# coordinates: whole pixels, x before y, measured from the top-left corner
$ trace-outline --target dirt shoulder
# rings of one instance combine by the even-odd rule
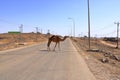
[[[76,38],[78,39],[72,39],[73,42],[76,46],[78,50],[86,62],[88,66],[91,71],[95,76],[97,80],[120,80],[120,61],[116,60],[110,56],[108,55],[105,56],[105,53],[108,54],[108,51],[110,55],[116,55],[116,53],[118,57],[120,56],[119,53],[120,52],[119,49],[117,50],[110,46],[103,44],[101,44],[98,40],[96,44],[96,40],[92,40],[91,44],[91,48],[95,50],[96,51],[87,51],[88,49],[88,44],[86,40],[80,39]],[[102,60],[105,60],[104,59],[109,61],[106,62],[102,62]]]

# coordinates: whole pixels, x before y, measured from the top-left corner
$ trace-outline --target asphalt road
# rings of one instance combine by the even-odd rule
[[[23,48],[19,49],[12,50],[6,51],[1,51],[0,54],[0,80],[95,80],[95,78],[88,68],[85,62],[79,54],[76,49],[73,45],[71,41],[69,39],[65,40],[67,41],[61,42],[61,51],[58,50],[58,48],[56,48],[56,51],[47,51],[46,43],[44,43],[36,45]],[[54,44],[52,44],[51,46],[52,48]]]

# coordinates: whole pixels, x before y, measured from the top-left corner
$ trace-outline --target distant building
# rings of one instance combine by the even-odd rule
[[[18,31],[8,31],[9,34],[20,34],[22,32]]]

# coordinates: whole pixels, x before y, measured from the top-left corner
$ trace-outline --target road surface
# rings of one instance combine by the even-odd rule
[[[12,50],[6,51],[1,51],[0,54],[0,80],[95,80],[95,78],[88,68],[86,64],[82,58],[79,54],[74,46],[73,46],[71,41],[69,40],[71,39],[67,39],[67,40],[61,43],[61,51],[58,50],[58,48],[56,48],[56,51],[47,51],[46,48],[46,43],[44,43],[36,45],[23,48],[19,49]],[[51,46],[52,48],[54,44],[52,44]]]

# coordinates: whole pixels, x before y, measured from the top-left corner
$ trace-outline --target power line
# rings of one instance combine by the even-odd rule
[[[103,27],[99,29],[93,30],[90,32],[94,33],[92,32],[97,32],[105,30],[109,28],[110,30],[110,26],[111,27],[114,27],[112,26],[111,25],[110,23],[110,25]]]
[[[20,24],[10,21],[2,19],[0,19],[0,22],[3,22],[7,24],[16,25],[20,25]]]
[[[113,27],[112,24],[106,26],[95,30],[93,30],[91,29],[90,33],[91,32],[91,34],[98,34],[98,32],[103,33],[103,31],[107,30],[108,31],[108,29],[110,29],[112,27]],[[85,32],[82,32],[84,35],[87,35],[88,34],[88,31]],[[101,34],[101,35],[104,35],[104,34]],[[109,33],[107,33],[108,35]],[[112,31],[113,32],[113,31]],[[110,33],[111,33],[111,32]]]
[[[98,36],[106,36],[111,34],[116,33],[116,30],[105,34],[98,35],[97,33]]]

